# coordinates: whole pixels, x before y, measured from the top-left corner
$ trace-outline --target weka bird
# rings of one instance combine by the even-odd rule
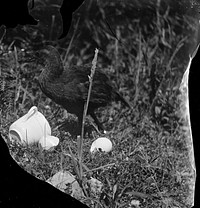
[[[88,77],[91,72],[91,64],[80,66],[71,66],[65,69],[64,68],[59,52],[55,48],[51,46],[47,46],[38,54],[42,54],[43,58],[45,62],[43,69],[39,77],[39,83],[40,87],[44,94],[58,104],[64,107],[69,113],[74,114],[78,117],[79,127],[79,131],[81,130],[84,107],[88,95],[89,81]],[[92,117],[100,130],[104,129],[102,125],[97,118],[95,114],[95,111],[97,108],[106,106],[112,101],[120,101],[129,108],[130,106],[128,103],[113,87],[111,82],[104,72],[97,68],[94,75],[90,99],[87,113]]]

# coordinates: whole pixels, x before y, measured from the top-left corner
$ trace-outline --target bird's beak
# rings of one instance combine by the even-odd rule
[[[37,58],[38,59],[34,53],[30,53],[26,55],[26,62],[30,63],[34,63],[37,62]]]
[[[42,61],[40,56],[38,52],[33,52],[35,53],[31,53],[27,55],[26,60],[27,63],[33,63],[37,65],[42,65],[43,63],[43,61]]]

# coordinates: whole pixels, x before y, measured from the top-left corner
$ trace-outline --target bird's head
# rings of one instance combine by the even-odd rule
[[[61,60],[60,55],[57,49],[54,47],[50,45],[48,45],[39,50],[31,53],[30,55],[29,53],[29,56],[26,61],[30,63],[34,63],[38,64],[43,65],[47,64],[49,62],[54,63],[59,65],[61,64]]]

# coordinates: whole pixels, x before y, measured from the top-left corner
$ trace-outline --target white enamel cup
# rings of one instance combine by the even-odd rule
[[[50,126],[48,122],[42,113],[39,112],[36,106],[33,106],[28,112],[28,113],[23,116],[16,121],[10,126],[9,131],[9,137],[11,141],[16,140],[21,143],[24,144],[31,144],[39,141],[42,137],[47,135],[51,135],[51,130]]]

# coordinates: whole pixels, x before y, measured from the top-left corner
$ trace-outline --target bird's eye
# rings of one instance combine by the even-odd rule
[[[35,51],[35,56],[39,57],[40,53],[37,51],[36,53]]]

